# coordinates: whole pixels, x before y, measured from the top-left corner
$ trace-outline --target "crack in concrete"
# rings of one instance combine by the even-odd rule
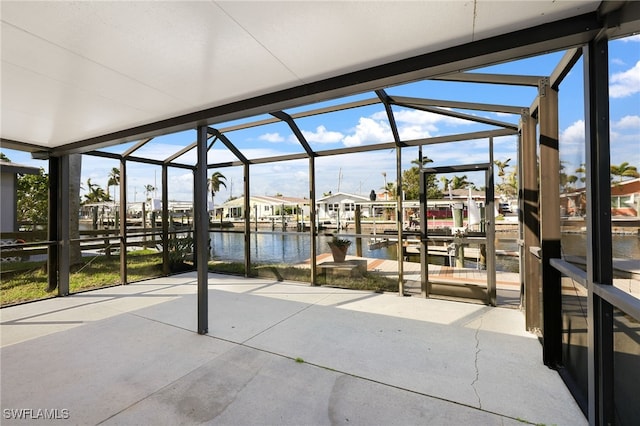
[[[475,370],[475,377],[471,384],[471,385],[478,400],[478,405],[480,409],[482,409],[482,405],[480,396],[475,385],[478,382],[479,378],[478,357],[480,352],[480,348],[479,346],[480,342],[479,337],[479,333],[482,326],[482,317],[480,317],[480,322],[476,330],[475,335],[475,340],[476,344],[475,349],[476,349],[475,354],[474,364]]]

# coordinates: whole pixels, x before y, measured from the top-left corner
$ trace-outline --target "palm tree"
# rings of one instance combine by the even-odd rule
[[[455,176],[450,180],[451,188],[452,190],[457,189],[463,189],[467,187],[471,184],[467,179],[467,178],[466,174],[462,176]]]
[[[91,177],[87,181],[88,193],[84,195],[85,197],[85,202],[92,203],[96,203],[101,202],[110,201],[110,197],[108,193],[105,192],[103,188],[98,185],[91,182]]]
[[[396,186],[394,182],[388,182],[385,187],[381,188],[385,194],[386,199],[388,200],[390,195],[394,200],[396,197]]]
[[[443,192],[447,192],[449,189],[449,187],[451,180],[449,179],[445,176],[441,176],[440,179],[443,185]]]
[[[502,183],[504,183],[505,178],[506,174],[505,170],[508,166],[509,168],[509,163],[511,159],[510,158],[504,161],[496,160],[495,159],[494,164],[499,168],[498,175],[502,179]]]
[[[623,178],[626,177],[636,178],[640,177],[640,175],[638,172],[637,167],[633,166],[630,166],[628,162],[624,162],[619,165],[611,165],[610,167],[612,178],[613,180],[613,176],[618,176],[619,178],[618,182],[622,182]]]
[[[424,167],[425,164],[431,163],[434,161],[433,160],[425,156],[421,159],[423,160],[417,159],[413,160],[412,159],[411,164],[417,165],[420,169]]]
[[[107,193],[110,194],[110,187],[113,186],[119,186],[120,184],[120,169],[115,167],[113,167],[110,172],[108,177],[107,186]],[[114,199],[116,198],[115,194],[115,190],[114,193]]]
[[[505,179],[505,183],[501,186],[500,190],[508,197],[517,197],[518,191],[518,183],[517,179],[516,170],[514,169],[507,175]]]
[[[208,181],[208,186],[210,191],[212,202],[212,209],[214,206],[214,197],[216,192],[219,192],[220,186],[224,186],[226,189],[226,177],[217,171],[212,174],[210,179]],[[214,214],[215,216],[215,209]]]
[[[583,183],[586,181],[586,172],[585,163],[581,163],[580,166],[574,172],[578,174],[579,180],[582,184]]]

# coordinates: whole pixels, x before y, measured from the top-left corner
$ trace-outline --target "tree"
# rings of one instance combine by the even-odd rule
[[[503,183],[499,185],[499,189],[502,193],[508,197],[514,198],[517,197],[518,191],[518,184],[516,170],[514,169],[507,175]]]
[[[109,194],[102,189],[99,185],[91,183],[91,177],[87,181],[87,187],[88,193],[84,194],[85,199],[85,203],[96,203],[109,201],[111,200]]]
[[[39,173],[35,175],[30,174],[17,176],[17,221],[25,223],[28,230],[35,230],[38,225],[48,225],[48,185],[49,179],[48,174],[44,173],[44,169],[40,168]]]
[[[214,205],[214,201],[215,193],[219,192],[221,186],[224,186],[226,189],[226,177],[217,171],[212,174],[210,179],[208,181],[208,186],[211,194],[212,206]],[[215,216],[215,210],[214,213]]]
[[[636,178],[640,177],[640,175],[638,172],[637,167],[629,165],[629,162],[624,162],[619,165],[611,165],[610,167],[612,178],[613,180],[613,176],[618,176],[619,178],[618,182],[622,182],[624,177]]]
[[[4,153],[0,152],[0,160],[6,161],[7,162],[11,162],[11,161]]]
[[[433,160],[427,157],[423,157],[422,160],[418,159],[413,160],[412,159],[411,164],[417,165],[420,168],[424,168],[424,165],[428,164],[433,162]]]
[[[107,193],[110,197],[110,187],[113,186],[119,186],[120,184],[120,169],[115,167],[113,167],[110,172],[108,176],[107,187]],[[115,190],[113,199],[117,198],[116,197],[115,194]]]
[[[586,172],[585,163],[581,163],[580,167],[578,167],[575,171],[576,174],[578,174],[579,181],[582,183],[585,183],[586,179]]]
[[[440,179],[443,185],[443,192],[447,192],[449,189],[449,187],[451,180],[449,179],[445,176],[441,176]]]
[[[502,161],[498,160],[494,160],[494,164],[498,167],[499,171],[498,172],[498,176],[504,179],[505,175],[506,177],[506,173],[505,171],[508,166],[509,168],[509,163],[511,159],[509,158],[508,160]]]
[[[462,175],[464,176],[455,176],[451,179],[450,183],[451,187],[452,190],[459,189],[463,189],[468,187],[468,186],[472,184],[467,180],[467,175]]]
[[[509,176],[510,179],[510,183],[507,182],[507,175],[506,170],[509,166],[510,158],[509,158],[504,161],[494,160],[494,164],[498,167],[498,175],[501,179],[501,183],[496,186],[501,194],[508,196],[512,196],[517,194],[517,181],[515,178],[515,171],[513,171],[513,174]],[[514,189],[514,184],[515,186],[515,192]]]
[[[385,187],[381,188],[385,194],[385,197],[387,200],[396,198],[396,186],[394,182],[387,182]]]
[[[414,160],[411,164],[416,164],[409,169],[404,171],[402,175],[402,181],[404,193],[407,200],[418,200],[420,192],[421,164],[419,160]],[[426,174],[426,184],[427,198],[431,199],[440,198],[442,197],[442,193],[437,186],[435,174]],[[422,165],[433,161],[425,157],[422,161]]]

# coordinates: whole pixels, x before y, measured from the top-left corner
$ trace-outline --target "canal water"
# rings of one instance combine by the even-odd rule
[[[252,262],[294,264],[304,262],[310,258],[310,236],[306,233],[274,234],[267,233],[262,234],[251,233],[251,256]],[[239,233],[211,232],[210,236],[211,242],[211,253],[214,259],[238,261],[244,261],[244,235]],[[640,235],[613,235],[613,258],[640,259]],[[563,255],[586,256],[586,234],[563,234],[562,239],[562,247]],[[369,248],[368,239],[362,239],[362,257],[397,260],[397,249],[395,245],[373,249]],[[497,234],[496,249],[513,252],[518,250],[516,233],[507,232]],[[502,271],[518,272],[518,257],[496,256],[496,269]],[[318,238],[317,253],[328,253],[329,249],[327,244],[331,237],[319,234]],[[348,251],[348,255],[355,255],[356,251],[355,237],[345,237],[353,241]],[[431,263],[443,263],[443,258],[435,259]]]

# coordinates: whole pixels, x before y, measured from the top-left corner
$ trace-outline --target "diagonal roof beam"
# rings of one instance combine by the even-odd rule
[[[582,48],[574,48],[565,52],[563,56],[552,72],[550,78],[550,84],[552,88],[558,90],[561,83],[568,74],[579,59],[582,55]]]
[[[444,143],[456,142],[505,136],[516,135],[519,131],[511,129],[498,129],[492,130],[427,138],[404,141],[402,142],[403,146],[409,146],[432,145]],[[319,151],[315,151],[316,156],[321,157],[374,151],[395,149],[397,145],[393,142],[389,142],[379,144],[358,146]],[[295,160],[308,158],[306,153],[290,154],[249,160],[249,164],[259,164],[273,162]],[[242,163],[236,162],[224,162],[226,163],[209,164],[208,167],[223,167],[233,165],[242,165]]]
[[[166,158],[164,161],[165,164],[171,163],[173,161],[177,158],[189,151],[193,149],[197,146],[197,142],[194,142],[189,145],[183,148],[177,152]]]
[[[510,129],[499,129],[495,130],[482,131],[460,134],[442,136],[427,138],[405,141],[406,146],[432,145],[444,143],[466,141],[496,137],[515,135],[519,131]]]
[[[122,155],[122,157],[126,158],[134,152],[139,149],[145,145],[153,139],[153,137],[149,138],[148,138],[141,140],[136,144],[132,147],[125,151]]]
[[[296,137],[306,152],[308,156],[313,157],[315,156],[315,153],[308,143],[305,137],[291,116],[282,111],[278,111],[270,113],[275,117],[284,122],[289,126]]]
[[[107,158],[117,160],[122,160],[124,157],[120,154],[108,152],[100,151],[89,151],[82,154],[96,157]],[[132,162],[161,166],[165,165],[164,161],[147,158],[133,156],[129,156],[126,160]],[[185,164],[177,163],[172,163],[171,166],[173,167],[193,170],[194,166]]]
[[[475,110],[493,112],[498,112],[514,114],[521,114],[523,107],[519,106],[511,106],[492,104],[452,101],[427,99],[399,96],[392,96],[391,99],[393,103],[404,106],[432,106],[450,108],[455,108],[471,110]]]
[[[388,95],[384,89],[380,89],[375,91],[380,100],[383,104],[388,118],[396,146],[403,146],[401,142],[394,115],[391,106],[391,101]]]
[[[209,133],[214,135],[223,142],[224,145],[244,164],[250,164],[249,160],[237,149],[229,139],[218,130],[214,128],[209,127],[208,130]]]
[[[376,104],[380,102],[378,98],[373,98],[369,99],[361,100],[315,109],[296,113],[289,115],[294,119],[303,118],[328,113],[341,111]],[[234,131],[247,129],[264,125],[276,123],[281,120],[274,118],[268,118],[218,129],[222,133],[226,133]]]
[[[518,75],[496,74],[465,72],[456,72],[458,73],[449,74],[442,76],[434,77],[433,80],[449,81],[456,82],[482,83],[491,84],[509,85],[524,86],[537,87],[540,77],[536,76]]]
[[[318,115],[329,113],[336,112],[373,105],[380,103],[380,100],[377,98],[371,98],[362,100],[339,104],[337,105],[320,108],[307,111],[291,114],[291,117],[295,119],[308,117]]]
[[[431,113],[453,117],[485,124],[493,125],[497,126],[517,130],[519,125],[515,124],[491,119],[458,112],[441,108],[436,107],[416,106],[412,106],[411,108]]]
[[[273,118],[265,118],[267,119],[258,120],[239,124],[219,129],[219,133],[225,133],[257,127],[265,125],[277,123],[280,120]]]
[[[288,154],[277,156],[269,157],[265,157],[257,159],[253,159],[249,160],[250,164],[263,164],[273,162],[288,161],[295,160],[308,159],[309,157],[307,153],[302,152],[298,153]],[[313,155],[316,156],[318,155]]]
[[[579,48],[574,48],[565,52],[565,53],[552,72],[549,78],[549,85],[555,90],[559,90],[560,85],[565,78],[582,55],[582,50]],[[534,100],[529,108],[531,117],[537,117],[539,104],[539,95],[534,98]]]

